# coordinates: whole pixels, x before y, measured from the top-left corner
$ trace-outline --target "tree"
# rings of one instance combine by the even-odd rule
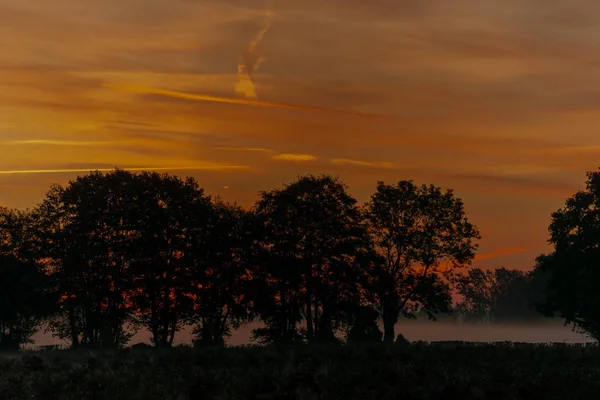
[[[532,274],[527,272],[513,269],[499,268],[495,268],[494,307],[494,317],[497,322],[506,321],[519,321],[532,319],[542,316],[536,311],[534,303],[535,289]]]
[[[51,250],[60,260],[50,272],[60,296],[60,306],[69,314],[60,313],[49,328],[56,334],[64,337],[68,332],[75,345],[118,347],[126,344],[131,335],[123,325],[133,322],[131,305],[126,296],[132,282],[127,270],[129,265],[127,255],[131,250],[132,239],[135,235],[127,208],[132,204],[132,173],[120,170],[105,174],[94,172],[70,182],[66,188],[56,187],[39,208],[42,214],[41,221],[46,221],[45,234],[57,248]]]
[[[0,255],[0,349],[13,350],[18,350],[22,344],[32,343],[31,337],[38,329],[42,321],[48,314],[43,290],[44,284],[44,276],[33,263],[22,261],[11,255]]]
[[[195,180],[191,178],[185,180],[166,174],[144,172],[132,177],[131,197],[125,200],[125,213],[133,232],[128,273],[132,282],[130,297],[136,320],[152,333],[152,342],[157,347],[172,347],[175,334],[192,316],[193,301],[190,296],[193,291],[192,282],[195,273],[206,268],[206,253],[209,247],[208,241],[213,213],[210,197],[206,195]]]
[[[571,324],[575,329],[586,333],[597,340],[600,340],[600,292],[598,288],[600,280],[600,170],[587,173],[586,189],[578,191],[575,195],[567,199],[564,206],[552,214],[552,220],[549,226],[550,237],[549,242],[554,248],[553,252],[539,256],[536,261],[536,274],[543,276],[546,284],[544,297],[538,307],[546,316],[559,316],[565,320],[565,325]]]
[[[458,293],[463,297],[463,301],[457,305],[457,310],[469,320],[481,321],[486,320],[490,322],[513,321],[531,319],[539,316],[534,306],[534,282],[531,274],[523,271],[500,267],[493,270],[484,270],[477,268],[469,270],[467,274],[460,276],[457,280]]]
[[[70,182],[66,189],[55,186],[37,209],[39,230],[43,245],[39,253],[53,282],[53,291],[60,296],[60,309],[50,325],[50,330],[60,337],[69,338],[75,347],[79,345],[111,347],[124,345],[132,335],[132,331],[144,325],[151,332],[154,345],[158,347],[171,347],[175,333],[192,317],[193,305],[191,284],[195,271],[206,267],[206,250],[212,212],[211,200],[191,177],[185,180],[166,174],[143,172],[137,175],[119,169],[108,173],[94,172]]]
[[[254,276],[261,294],[254,302],[268,328],[254,332],[268,341],[297,342],[300,333],[297,323],[306,320],[305,338],[309,341],[329,342],[337,340],[334,334],[342,325],[342,304],[360,294],[360,284],[363,267],[361,260],[369,251],[369,237],[357,202],[347,191],[346,187],[339,179],[328,175],[316,176],[303,176],[284,188],[261,193],[261,198],[255,206],[255,211],[263,226],[260,249],[259,267]]]
[[[379,314],[375,307],[358,305],[351,304],[353,306],[349,315],[349,321],[350,328],[347,333],[346,340],[349,343],[364,343],[381,342],[383,334],[378,325]]]
[[[0,208],[0,349],[18,350],[21,345],[31,343],[31,337],[39,328],[41,324],[51,311],[45,289],[46,282],[43,273],[33,261],[32,246],[34,242],[31,212]]]
[[[250,279],[250,250],[255,239],[252,227],[252,214],[235,204],[226,203],[219,199],[214,200],[207,240],[204,247],[195,246],[204,253],[201,257],[203,264],[194,270],[192,278],[192,296],[194,300],[193,320],[195,324],[194,332],[195,336],[194,342],[195,346],[223,346],[226,338],[231,335],[232,328],[238,328],[241,324],[250,320],[252,316],[250,312],[250,300],[246,292],[247,284]]]
[[[67,208],[62,198],[64,190],[62,186],[56,184],[51,186],[44,199],[32,212],[35,223],[36,245],[33,251],[35,262],[45,274],[47,281],[45,288],[46,293],[54,299],[53,305],[54,311],[48,320],[45,331],[50,332],[64,340],[68,340],[74,349],[81,344],[85,323],[82,304],[80,303],[81,297],[76,294],[82,284],[77,273],[76,264],[77,244],[70,235],[71,219],[72,215]]]
[[[437,312],[449,312],[451,303],[450,288],[449,282],[457,268],[468,265],[474,257],[477,246],[472,240],[481,238],[477,229],[465,216],[462,200],[455,198],[452,190],[443,191],[439,188],[432,185],[415,186],[412,181],[401,181],[395,185],[388,185],[378,181],[377,190],[365,207],[365,212],[370,224],[371,235],[383,260],[379,274],[379,304],[384,325],[384,341],[391,342],[395,339],[394,327],[398,320],[400,314],[413,319],[418,308],[425,310],[432,319]]]
[[[468,319],[473,319],[481,322],[485,320],[491,322],[494,312],[495,300],[494,296],[495,282],[494,272],[490,270],[483,270],[480,268],[473,268],[468,271],[466,275],[460,276],[457,281],[457,285],[458,293],[463,297],[463,301],[457,305],[457,309]]]

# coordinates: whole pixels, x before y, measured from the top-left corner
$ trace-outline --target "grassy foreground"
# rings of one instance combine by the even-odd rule
[[[259,399],[464,399],[597,399],[600,392],[600,347],[593,345],[474,344],[464,343],[416,343],[409,347],[379,345],[336,347],[308,346],[292,348],[248,348],[196,349],[188,348],[135,350],[131,349],[109,352],[62,351],[25,353],[15,358],[0,358],[0,398],[4,400],[15,399],[104,399],[108,400]]]

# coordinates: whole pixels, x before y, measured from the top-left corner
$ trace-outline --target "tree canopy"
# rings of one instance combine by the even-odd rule
[[[64,186],[52,185],[41,203],[31,210],[0,209],[0,278],[15,285],[0,295],[4,310],[0,314],[0,342],[22,345],[41,327],[76,347],[82,346],[111,348],[124,346],[138,329],[148,330],[154,347],[172,347],[176,333],[184,327],[192,328],[195,346],[223,346],[234,328],[259,319],[265,326],[254,331],[255,339],[263,343],[325,343],[389,341],[395,341],[394,326],[402,315],[412,319],[422,313],[433,319],[437,314],[450,312],[457,269],[470,265],[477,248],[478,230],[466,217],[463,204],[451,191],[431,185],[416,186],[411,180],[389,185],[379,182],[371,200],[361,206],[338,177],[327,175],[304,175],[280,188],[260,192],[258,200],[250,210],[208,195],[195,179],[151,172],[133,173],[117,169],[103,174],[97,171],[78,177]],[[517,281],[505,273],[507,282]]]
[[[598,286],[600,279],[600,170],[587,173],[586,187],[567,199],[564,206],[552,214],[552,220],[549,226],[549,242],[554,248],[553,252],[539,256],[536,261],[536,272],[544,278],[546,283],[546,293],[539,305],[541,311],[550,316],[557,315],[564,319],[566,324],[572,324],[575,329],[582,331],[596,339],[600,339],[600,293]]]
[[[474,241],[480,238],[477,228],[466,218],[462,200],[454,197],[453,190],[444,191],[432,185],[417,186],[411,181],[404,180],[392,186],[378,181],[377,189],[366,206],[365,210],[373,240],[382,260],[378,278],[379,285],[378,292],[384,327],[384,342],[394,342],[394,328],[400,314],[414,319],[416,309],[422,308],[432,317],[439,312],[449,312],[451,304],[450,281],[456,269],[470,264],[474,257],[477,245]]]

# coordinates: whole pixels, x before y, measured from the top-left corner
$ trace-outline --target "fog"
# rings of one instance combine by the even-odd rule
[[[488,342],[507,341],[537,343],[559,342],[564,343],[584,343],[593,342],[593,340],[581,334],[572,331],[571,327],[566,327],[559,321],[545,321],[536,323],[489,325],[458,324],[449,322],[417,321],[403,321],[396,325],[396,334],[400,333],[410,341],[457,341]],[[227,341],[228,345],[233,346],[251,344],[252,329],[262,325],[255,323],[243,327],[236,331]],[[35,346],[57,344],[66,345],[67,343],[53,337],[49,334],[39,333],[33,337]],[[175,344],[190,343],[192,337],[189,328],[176,333]],[[140,331],[132,338],[131,343],[145,342],[150,343],[150,333],[146,331]]]

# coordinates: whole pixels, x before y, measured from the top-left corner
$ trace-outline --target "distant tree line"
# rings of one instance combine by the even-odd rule
[[[462,322],[481,323],[523,322],[544,318],[544,315],[539,312],[537,306],[544,296],[544,286],[539,274],[529,271],[513,270],[499,267],[492,270],[484,270],[480,268],[472,268],[458,278],[456,288],[462,299],[454,308],[455,315],[461,318]]]
[[[115,348],[125,345],[138,329],[150,330],[154,347],[172,347],[175,334],[185,326],[194,326],[194,345],[223,345],[233,329],[257,319],[265,326],[254,330],[254,339],[262,343],[336,343],[341,332],[348,342],[375,341],[393,342],[396,336],[394,328],[400,317],[435,316],[459,311],[469,319],[523,317],[535,315],[530,274],[503,269],[490,272],[474,269],[459,273],[473,261],[480,235],[476,227],[466,218],[463,203],[452,191],[404,180],[392,185],[379,182],[369,201],[362,206],[348,193],[346,185],[336,177],[308,175],[278,189],[260,192],[258,201],[249,209],[208,196],[195,179],[148,172],[136,174],[116,169],[108,173],[93,172],[62,185],[52,186],[41,203],[29,210],[0,209],[0,348],[17,349],[41,329],[69,342],[71,347]],[[465,300],[452,308],[452,291],[457,291]],[[555,312],[546,306],[546,316]]]

